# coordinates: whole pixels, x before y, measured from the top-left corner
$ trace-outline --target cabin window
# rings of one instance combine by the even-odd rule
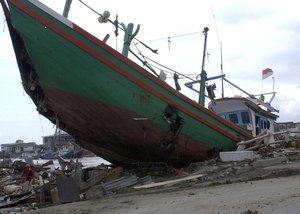
[[[229,120],[234,123],[237,124],[238,124],[238,118],[237,114],[229,114]]]
[[[247,124],[250,123],[250,119],[249,114],[248,112],[241,112],[242,123],[246,124],[245,123]]]

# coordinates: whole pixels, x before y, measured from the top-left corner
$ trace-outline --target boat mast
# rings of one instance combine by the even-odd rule
[[[205,27],[203,31],[204,37],[205,35],[204,44],[203,55],[202,64],[202,68],[200,78],[201,78],[200,83],[200,87],[199,100],[199,104],[203,106],[205,105],[205,88],[206,76],[206,71],[204,70],[205,64],[206,49],[207,39],[207,33],[209,29],[208,27]]]
[[[222,43],[220,44],[221,58],[221,66],[220,64],[221,70],[221,75],[223,75],[223,60],[222,47]],[[222,92],[221,96],[222,94],[222,98],[224,98],[224,80],[222,76],[221,82]]]
[[[134,25],[131,23],[130,22],[127,26],[127,28],[124,23],[121,23],[121,25],[123,28],[125,34],[124,35],[124,41],[122,53],[124,56],[128,57],[128,53],[130,49],[130,46],[131,42],[135,36],[136,36],[139,31],[140,27],[140,25],[137,25],[137,28],[133,34],[133,31]]]
[[[69,13],[72,1],[73,0],[66,0],[64,9],[63,14],[63,16],[67,18]]]

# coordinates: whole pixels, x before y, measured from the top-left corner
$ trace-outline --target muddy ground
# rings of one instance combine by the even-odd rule
[[[164,213],[237,213],[245,214],[266,213],[278,213],[300,214],[300,153],[294,152],[275,157],[259,159],[254,161],[234,162],[225,163],[213,162],[196,163],[184,170],[184,175],[177,176],[175,178],[200,174],[204,175],[199,178],[167,185],[139,190],[131,188],[127,188],[108,196],[103,195],[100,184],[95,186],[86,192],[86,199],[78,202],[62,204],[24,212],[25,213],[62,214],[73,213],[83,214],[94,213],[128,213],[132,214]]]

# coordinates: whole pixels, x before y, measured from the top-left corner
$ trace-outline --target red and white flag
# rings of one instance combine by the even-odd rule
[[[273,70],[269,68],[267,68],[263,70],[262,73],[262,78],[263,80],[272,75],[273,74]]]

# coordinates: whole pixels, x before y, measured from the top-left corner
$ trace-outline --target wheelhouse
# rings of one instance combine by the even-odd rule
[[[214,102],[209,104],[208,108],[213,111],[220,116],[225,119],[250,132],[254,136],[256,136],[262,132],[267,129],[272,132],[274,131],[274,122],[278,116],[261,108],[250,100],[245,98],[237,97],[235,98],[224,98],[215,100]]]

